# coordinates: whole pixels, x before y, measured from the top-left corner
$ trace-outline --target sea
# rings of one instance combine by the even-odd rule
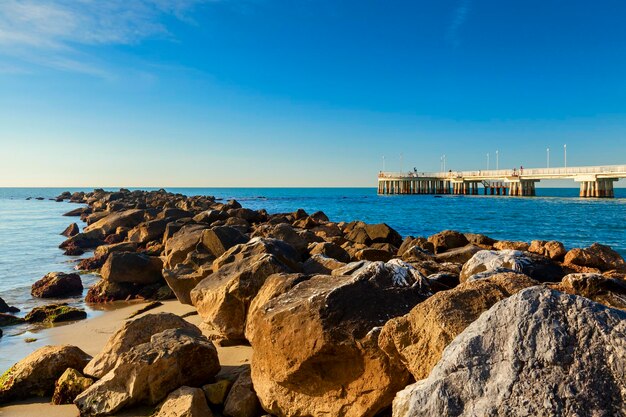
[[[578,199],[578,188],[538,188],[536,197],[425,195],[379,196],[375,188],[168,188],[167,191],[189,195],[210,195],[222,200],[235,199],[245,207],[256,209],[265,208],[269,213],[291,212],[301,207],[310,213],[321,210],[334,222],[360,220],[370,223],[387,223],[402,235],[427,236],[447,229],[484,234],[497,239],[530,241],[536,239],[562,241],[567,248],[582,247],[598,242],[609,245],[626,258],[626,188],[615,188],[615,199]],[[35,306],[51,302],[30,297],[30,285],[51,271],[72,272],[79,257],[64,256],[58,246],[65,238],[59,234],[75,220],[82,229],[83,225],[76,217],[63,217],[63,213],[77,207],[75,203],[57,202],[51,200],[64,191],[89,191],[93,189],[59,188],[0,188],[0,296],[9,304],[22,309],[18,315],[23,316]],[[14,349],[26,352],[33,349],[25,347],[23,340],[34,332],[31,327],[15,326],[4,328],[4,335],[0,340],[0,371],[9,367],[14,356]],[[81,296],[59,301],[86,308],[89,318],[102,313],[107,306],[84,306]],[[85,289],[97,281],[98,277],[93,274],[82,274]]]

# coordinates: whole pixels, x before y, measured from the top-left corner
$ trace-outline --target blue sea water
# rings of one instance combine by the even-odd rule
[[[498,239],[529,241],[535,239],[562,241],[568,248],[587,246],[594,242],[606,243],[626,257],[626,189],[615,189],[616,199],[579,199],[577,189],[567,188],[557,189],[553,188],[537,189],[538,197],[468,196],[443,196],[437,199],[430,195],[402,196],[377,196],[375,188],[171,188],[167,191],[191,195],[212,195],[221,199],[237,199],[243,206],[255,209],[265,208],[271,213],[293,211],[301,207],[310,213],[321,209],[334,221],[362,220],[369,223],[385,222],[404,235],[425,236],[447,229],[485,234]],[[50,271],[72,271],[77,258],[64,256],[58,246],[64,239],[60,233],[67,225],[75,221],[83,226],[76,217],[61,216],[78,205],[66,202],[60,203],[49,200],[67,189],[43,188],[0,188],[0,295],[5,301],[22,309],[21,316],[37,305],[47,302],[30,297],[30,285]],[[16,357],[23,356],[27,349],[22,341],[11,341],[24,330],[18,328],[4,328],[5,334],[0,343],[0,369],[8,368]],[[86,308],[89,316],[100,314],[98,310],[83,305],[81,296],[62,300]],[[87,274],[82,276],[85,287],[92,285],[99,277]]]

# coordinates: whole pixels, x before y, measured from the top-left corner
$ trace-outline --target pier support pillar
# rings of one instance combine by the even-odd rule
[[[580,194],[579,194],[581,198],[614,198],[614,182],[618,180],[615,178],[609,178],[605,179],[604,178],[600,179],[596,179],[595,181],[581,181],[580,184]]]

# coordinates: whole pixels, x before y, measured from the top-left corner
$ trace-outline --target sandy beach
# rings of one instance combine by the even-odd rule
[[[127,320],[130,315],[149,303],[136,302],[124,305],[93,318],[67,325],[40,330],[37,334],[37,343],[42,345],[59,345],[68,344],[77,346],[92,356],[97,354],[105,345],[110,336]],[[5,417],[74,417],[78,416],[78,409],[73,405],[52,405],[49,398],[38,398],[13,403],[0,407],[0,416]],[[249,346],[239,346],[221,347],[216,344],[223,374],[231,371],[238,366],[248,364],[251,358],[252,351]],[[163,301],[163,305],[141,314],[168,312],[182,316],[186,314],[195,312],[195,307],[172,301]],[[154,410],[149,407],[142,407],[123,411],[114,415],[130,417],[150,415]],[[200,327],[201,320],[198,315],[190,315],[184,319]],[[203,329],[205,335],[210,336],[209,332]]]

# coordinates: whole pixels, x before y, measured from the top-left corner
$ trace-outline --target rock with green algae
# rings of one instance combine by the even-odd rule
[[[61,304],[52,304],[35,308],[25,316],[25,321],[31,323],[56,323],[66,321],[81,320],[86,318],[86,312],[82,309],[70,306],[66,303]]]
[[[60,346],[46,346],[35,351],[14,365],[0,377],[0,404],[16,400],[39,396],[47,396],[53,393],[56,381],[68,368],[81,369],[89,362],[90,356],[77,347],[68,345]]]
[[[52,404],[58,405],[65,404],[72,404],[75,398],[93,384],[94,380],[83,376],[80,372],[72,368],[68,368],[56,382],[54,393],[52,397]]]

